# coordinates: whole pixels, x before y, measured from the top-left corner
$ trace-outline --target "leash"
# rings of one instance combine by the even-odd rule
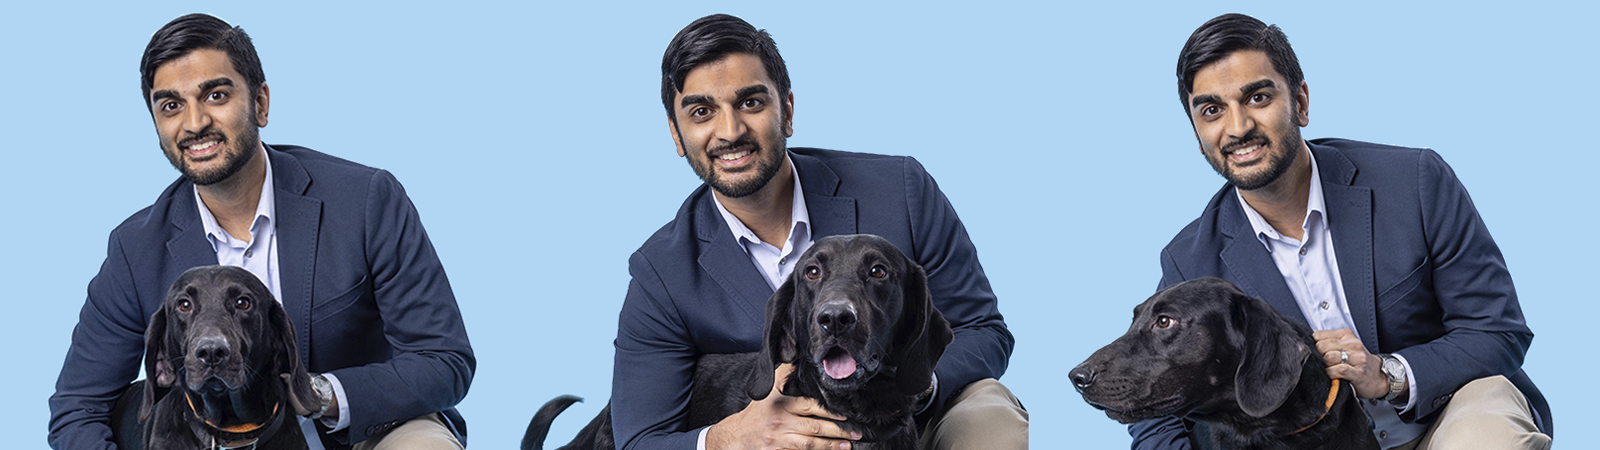
[[[1341,384],[1340,379],[1334,378],[1331,385],[1329,394],[1326,401],[1324,410],[1313,423],[1287,434],[1292,435],[1305,431],[1318,424],[1331,410],[1334,404]]]
[[[271,424],[273,429],[267,431],[275,431],[277,425],[282,423],[276,419],[282,418],[278,414],[281,402],[275,403],[267,421],[257,424],[247,423],[236,426],[221,426],[210,422],[202,416],[195,406],[189,392],[183,391],[184,397],[192,413],[207,426],[227,433],[238,434],[251,433],[266,427]],[[261,439],[259,435],[248,442],[240,445],[232,446],[221,445],[216,442],[216,438],[213,434],[208,448],[219,450],[254,450]],[[271,433],[261,433],[266,435]]]

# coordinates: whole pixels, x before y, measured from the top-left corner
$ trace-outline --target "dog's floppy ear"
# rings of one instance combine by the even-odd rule
[[[167,307],[164,303],[152,316],[145,333],[145,365],[146,381],[143,388],[144,394],[139,409],[139,422],[147,421],[156,400],[156,389],[170,387],[176,380],[176,373],[168,356],[182,352],[168,349],[169,343],[175,341],[168,336]]]
[[[274,363],[276,367],[274,372],[283,382],[285,386],[284,393],[285,399],[298,416],[307,416],[320,410],[320,398],[312,389],[309,374],[301,362],[292,324],[283,308],[268,295],[264,302],[268,305],[269,327],[272,345],[278,347]]]
[[[776,290],[767,303],[767,316],[760,354],[749,375],[747,388],[750,399],[763,400],[769,395],[775,382],[775,371],[779,365],[790,362],[796,357],[796,342],[790,332],[791,323],[790,310],[798,291],[794,286],[802,271],[797,270]]]
[[[1310,347],[1301,341],[1297,331],[1266,303],[1233,291],[1233,317],[1238,327],[1242,328],[1242,340],[1240,361],[1235,379],[1236,399],[1242,411],[1254,417],[1262,417],[1275,410],[1285,401],[1299,381],[1305,361],[1311,351]]]
[[[907,259],[907,270],[902,282],[902,314],[894,340],[894,351],[891,355],[891,361],[896,367],[896,379],[900,392],[906,395],[916,395],[926,390],[931,384],[934,369],[945,348],[953,339],[951,328],[940,312],[934,307],[927,285],[927,277],[921,266]]]

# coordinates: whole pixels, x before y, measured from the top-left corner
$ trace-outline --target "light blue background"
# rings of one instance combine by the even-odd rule
[[[299,144],[391,171],[408,187],[452,280],[480,363],[470,394],[459,407],[470,420],[473,448],[515,448],[533,409],[559,393],[588,397],[559,420],[550,440],[565,442],[608,398],[615,319],[626,289],[626,257],[672,215],[699,181],[673,150],[658,92],[660,55],[674,33],[700,15],[728,11],[772,32],[789,65],[796,99],[795,134],[789,144],[916,156],[937,179],[970,230],[1017,342],[1005,383],[1028,404],[1037,448],[1123,448],[1125,429],[1083,403],[1062,378],[1066,371],[1126,330],[1132,307],[1151,294],[1159,275],[1157,252],[1222,183],[1201,158],[1174,91],[1176,53],[1193,29],[1216,14],[1238,10],[1284,27],[1299,54],[1312,94],[1308,138],[1332,136],[1437,149],[1457,170],[1506,256],[1536,338],[1524,365],[1549,397],[1565,439],[1585,438],[1593,421],[1593,325],[1597,320],[1594,167],[1596,17],[1592,6],[1515,3],[1400,6],[1375,2],[1323,7],[1289,4],[1066,5],[986,1],[967,4],[776,3],[527,5],[282,3],[251,4],[10,4],[0,9],[0,134],[5,140],[0,179],[0,279],[7,316],[0,328],[6,359],[0,379],[0,434],[10,447],[43,447],[50,395],[89,281],[104,257],[107,231],[154,198],[177,175],[159,153],[148,113],[139,99],[137,61],[152,32],[181,13],[207,11],[246,28],[256,41],[274,97],[266,142]]]

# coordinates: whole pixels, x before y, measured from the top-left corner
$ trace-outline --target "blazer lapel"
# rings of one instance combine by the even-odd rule
[[[268,154],[274,170],[276,232],[279,257],[279,280],[282,290],[282,304],[296,330],[302,361],[309,361],[313,288],[322,201],[305,195],[311,181],[309,175],[293,156],[269,148]]]
[[[816,158],[790,152],[791,160],[799,174],[810,222],[812,240],[827,236],[857,234],[856,205],[852,197],[836,196],[840,180],[837,174]]]
[[[175,280],[182,271],[194,267],[218,264],[216,250],[210,246],[200,219],[198,205],[195,200],[194,185],[186,180],[182,186],[178,187],[167,213],[171,224],[178,230],[166,244],[168,252],[179,272],[171,274],[170,280]]]
[[[1218,227],[1226,241],[1220,255],[1227,271],[1226,279],[1238,285],[1246,294],[1262,299],[1281,313],[1309,325],[1266,247],[1256,236],[1232,187],[1223,190],[1218,213]]]
[[[701,242],[698,263],[704,272],[722,288],[727,296],[758,321],[765,321],[765,304],[774,292],[734,236],[713,202],[713,195],[708,186],[702,186],[703,194],[694,209],[694,222],[698,238]]]
[[[1338,150],[1313,145],[1312,149],[1320,172],[1330,231],[1333,241],[1338,268],[1353,324],[1369,352],[1378,353],[1373,252],[1373,226],[1372,193],[1370,188],[1351,185],[1358,169]]]

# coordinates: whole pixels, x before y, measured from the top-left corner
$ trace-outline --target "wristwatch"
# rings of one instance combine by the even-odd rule
[[[1400,397],[1407,387],[1407,382],[1405,366],[1399,359],[1391,354],[1381,354],[1382,361],[1381,370],[1388,380],[1389,388],[1387,395],[1382,400],[1391,402]]]
[[[311,419],[319,419],[325,415],[332,403],[334,396],[333,388],[331,382],[327,380],[324,375],[319,374],[311,377],[311,387],[318,396],[320,403],[320,409],[308,417]]]

